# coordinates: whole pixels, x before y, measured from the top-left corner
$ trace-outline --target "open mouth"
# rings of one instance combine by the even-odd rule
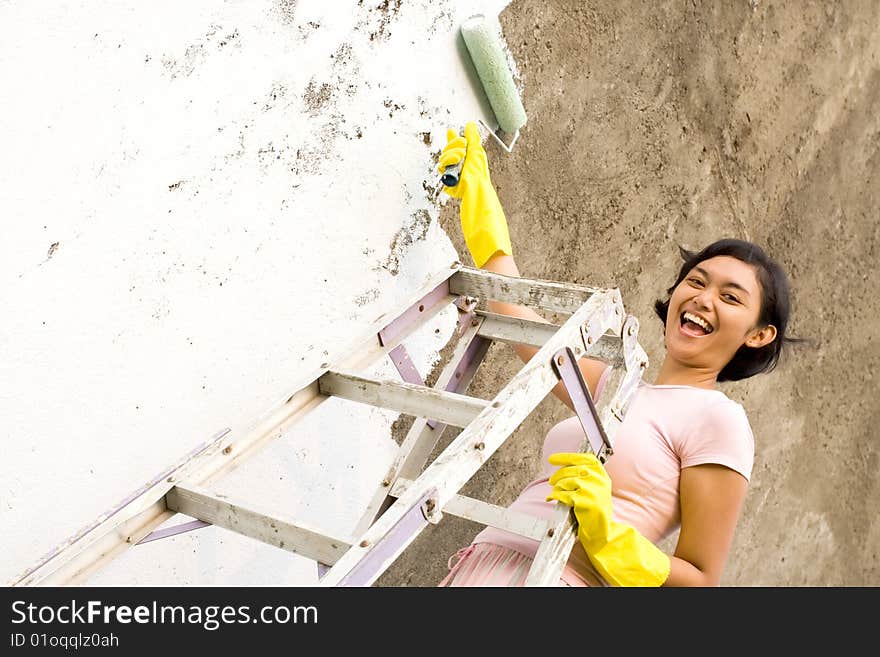
[[[684,311],[680,317],[680,324],[682,332],[693,337],[701,337],[709,334],[714,331],[714,327],[705,319],[688,311]]]

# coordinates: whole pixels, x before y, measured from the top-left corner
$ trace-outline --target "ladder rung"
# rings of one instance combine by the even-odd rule
[[[514,343],[521,343],[540,347],[558,331],[560,326],[550,323],[545,323],[477,310],[476,314],[485,318],[479,332],[480,336],[499,342]],[[589,357],[608,363],[616,367],[625,365],[621,337],[609,334],[600,337],[598,341],[591,347],[588,353]]]
[[[259,511],[249,504],[222,494],[214,493],[200,486],[179,483],[166,494],[166,503],[169,510],[189,516],[326,564],[332,565],[351,547],[348,542],[328,536],[287,519]]]
[[[489,405],[489,401],[455,393],[437,390],[426,386],[388,380],[375,379],[351,372],[327,371],[318,381],[321,394],[335,396],[358,402],[389,409],[413,416],[432,419],[458,427],[466,427]]]
[[[462,495],[456,494],[444,506],[442,511],[451,515],[503,530],[538,541],[543,539],[548,529],[546,521],[531,515]],[[411,484],[412,480],[398,478],[391,492],[391,496],[398,496]]]
[[[571,314],[577,310],[594,294],[604,290],[584,286],[509,276],[483,270],[463,268],[454,273],[449,280],[449,292],[454,295],[462,295],[486,299],[491,299],[519,305],[538,306],[544,309]]]

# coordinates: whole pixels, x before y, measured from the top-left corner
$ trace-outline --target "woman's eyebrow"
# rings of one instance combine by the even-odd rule
[[[733,281],[729,281],[722,284],[722,287],[732,287],[737,289],[741,291],[746,295],[750,294],[748,290],[739,284]],[[707,279],[711,281],[711,277],[707,271],[700,267],[698,266],[693,268]]]

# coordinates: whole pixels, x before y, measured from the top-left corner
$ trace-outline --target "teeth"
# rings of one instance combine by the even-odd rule
[[[711,326],[706,321],[699,317],[689,312],[685,312],[683,316],[684,316],[685,320],[690,321],[697,324],[706,330],[707,333],[713,330]]]

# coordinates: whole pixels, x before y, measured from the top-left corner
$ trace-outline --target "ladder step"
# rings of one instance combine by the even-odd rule
[[[479,331],[479,336],[495,341],[514,344],[519,343],[540,347],[558,331],[560,326],[550,323],[545,323],[478,310],[475,313],[485,319]],[[598,341],[592,345],[587,353],[589,357],[608,363],[615,367],[619,367],[625,365],[622,340],[619,336],[607,334],[600,337]]]
[[[478,269],[461,268],[449,278],[449,292],[454,295],[461,295],[530,306],[538,306],[546,310],[571,314],[579,308],[594,294],[604,289],[584,286],[510,276]]]
[[[456,393],[437,390],[429,387],[397,381],[375,379],[352,372],[336,371],[329,371],[318,379],[320,394],[335,396],[353,401],[380,407],[419,417],[432,419],[457,427],[467,427],[491,402]]]
[[[542,541],[548,530],[547,521],[525,513],[513,510],[456,493],[443,507],[442,512],[481,524],[504,530],[537,541]],[[412,483],[410,479],[398,478],[390,494],[397,497]]]
[[[251,504],[212,492],[200,486],[178,483],[165,495],[168,509],[309,558],[331,566],[352,546],[346,541],[327,536],[302,524],[257,510]]]

